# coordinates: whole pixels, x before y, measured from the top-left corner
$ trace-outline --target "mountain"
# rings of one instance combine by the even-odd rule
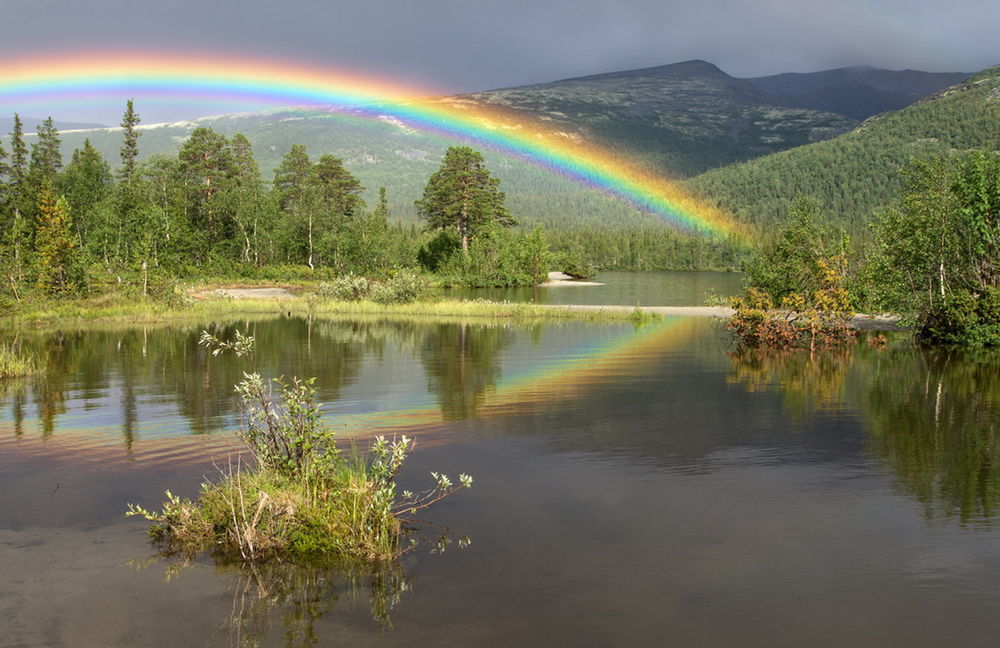
[[[896,71],[862,66],[841,68],[811,73],[789,73],[744,79],[759,89],[784,102],[794,105],[837,113],[860,120],[882,112],[900,109],[928,96],[961,82],[968,77],[968,73],[933,73],[911,70]]]
[[[833,137],[858,125],[854,118],[794,105],[771,96],[750,82],[732,77],[710,63],[698,59],[670,65],[587,76],[534,85],[476,93],[460,97],[522,111],[589,139],[638,157],[676,177],[686,177],[714,167]]]
[[[985,146],[1000,150],[1000,65],[970,76],[964,81],[901,110],[872,117],[855,130],[830,140],[788,150],[746,162],[712,170],[686,182],[685,186],[745,221],[767,228],[782,222],[792,201],[799,195],[816,198],[831,220],[856,232],[862,231],[875,210],[894,201],[900,188],[900,169],[913,157],[962,151]]]
[[[82,129],[105,128],[100,124],[53,121],[55,126],[60,131],[67,130]],[[25,133],[34,133],[37,127],[43,123],[44,119],[40,119],[31,117],[22,117],[21,119],[23,128]],[[13,117],[0,117],[0,133],[7,134],[13,129]]]

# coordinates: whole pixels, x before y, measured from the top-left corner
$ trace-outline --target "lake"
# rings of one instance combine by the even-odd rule
[[[645,325],[562,322],[526,325],[469,321],[352,321],[261,318],[238,321],[19,332],[24,347],[43,353],[46,374],[0,385],[0,646],[230,646],[338,645],[367,646],[733,646],[994,646],[1000,633],[1000,442],[1000,361],[995,357],[917,351],[898,333],[882,348],[865,343],[832,353],[736,354],[720,324],[709,319],[671,318]],[[431,470],[474,475],[475,485],[423,512],[422,518],[451,529],[449,545],[430,537],[393,568],[340,571],[276,565],[248,568],[156,558],[143,521],[122,516],[128,502],[158,507],[166,489],[190,497],[239,444],[231,432],[240,422],[232,387],[249,367],[246,360],[205,354],[196,341],[203,328],[225,337],[240,329],[256,336],[258,369],[266,376],[315,376],[328,421],[343,438],[364,446],[374,434],[413,434],[418,446],[399,477],[402,488],[428,488]]]
[[[588,281],[604,284],[595,286],[576,285],[571,281],[554,286],[478,289],[461,288],[446,290],[445,295],[450,298],[475,299],[487,299],[495,301],[528,302],[547,304],[565,304],[647,306],[689,306],[704,305],[706,301],[715,297],[726,297],[739,294],[745,277],[744,273],[732,272],[692,272],[670,271],[642,272],[604,271]]]

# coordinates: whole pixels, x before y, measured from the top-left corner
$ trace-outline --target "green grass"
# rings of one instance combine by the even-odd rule
[[[38,371],[38,364],[33,358],[27,355],[12,345],[0,345],[0,379],[19,377],[29,375]]]
[[[169,493],[162,512],[152,513],[145,511],[140,513],[156,522],[149,531],[153,539],[164,544],[168,552],[181,552],[191,556],[208,550],[227,563],[242,560],[264,561],[278,559],[299,563],[348,562],[379,562],[392,560],[401,554],[401,523],[363,460],[344,460],[328,477],[304,479],[264,467],[227,466],[219,480],[203,482],[197,500],[181,499]]]
[[[171,320],[195,320],[228,316],[277,315],[324,317],[436,318],[540,320],[627,321],[635,316],[630,311],[600,310],[575,311],[563,308],[528,303],[446,300],[423,300],[405,304],[383,304],[368,300],[350,302],[330,300],[311,295],[290,299],[231,299],[214,296],[174,304],[158,301],[103,295],[69,300],[40,300],[9,312],[6,321],[9,325],[29,323],[98,322],[106,323],[113,322],[150,323]]]

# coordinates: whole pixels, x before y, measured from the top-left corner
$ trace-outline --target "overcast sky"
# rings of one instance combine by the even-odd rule
[[[119,0],[0,0],[0,58],[65,51],[148,48],[158,51],[214,51],[296,59],[413,83],[443,92],[463,92],[546,81],[593,73],[658,65],[696,58],[709,60],[736,77],[758,76],[788,71],[812,71],[850,65],[933,71],[974,71],[1000,62],[1000,3],[981,0],[536,0]],[[57,115],[62,119],[95,115]]]

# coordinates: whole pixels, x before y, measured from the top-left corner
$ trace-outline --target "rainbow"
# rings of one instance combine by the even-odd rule
[[[742,243],[746,234],[728,215],[683,191],[677,184],[607,150],[582,140],[577,134],[563,132],[515,112],[477,102],[428,96],[427,90],[376,81],[369,78],[298,63],[209,55],[202,57],[180,55],[122,52],[98,54],[65,53],[52,57],[0,61],[0,106],[13,112],[28,102],[79,103],[130,98],[145,100],[195,99],[280,107],[295,106],[374,119],[394,119],[415,129],[480,145],[527,162],[615,196],[682,229]]]

